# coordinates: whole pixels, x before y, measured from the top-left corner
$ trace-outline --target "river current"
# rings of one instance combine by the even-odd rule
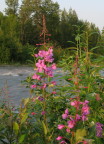
[[[18,106],[22,99],[25,98],[30,97],[29,89],[24,85],[22,85],[24,84],[20,82],[24,80],[29,76],[33,76],[31,75],[35,72],[34,71],[33,67],[25,66],[0,66],[0,100],[1,102],[6,100],[8,102],[13,105]],[[58,68],[58,69],[54,71],[54,75],[61,74],[61,76],[65,74],[65,73],[62,69]],[[56,80],[55,77],[54,80]],[[65,81],[64,82],[65,84]]]

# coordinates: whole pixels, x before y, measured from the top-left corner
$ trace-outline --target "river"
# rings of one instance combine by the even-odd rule
[[[1,103],[6,100],[9,104],[11,104],[15,106],[18,106],[23,98],[31,97],[30,96],[29,89],[24,85],[22,85],[24,84],[20,82],[24,80],[28,77],[26,76],[30,76],[34,73],[34,69],[33,67],[25,66],[11,66],[7,65],[9,66],[0,66],[0,99]],[[65,73],[62,69],[58,68],[58,69],[54,71],[54,75],[59,74],[64,75]],[[55,81],[55,78],[54,79]],[[65,81],[64,82],[65,84]]]

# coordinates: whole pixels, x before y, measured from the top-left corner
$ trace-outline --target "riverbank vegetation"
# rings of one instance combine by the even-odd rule
[[[80,49],[76,49],[75,53],[76,54],[70,57],[65,54],[60,64],[67,72],[63,77],[60,77],[60,74],[54,77],[54,70],[58,68],[54,62],[53,53],[53,46],[47,46],[46,44],[42,46],[44,49],[39,51],[32,56],[35,58],[35,70],[33,74],[24,81],[26,85],[30,90],[30,97],[22,101],[20,107],[16,108],[10,105],[8,101],[2,104],[0,108],[0,141],[4,144],[39,144],[92,144],[103,144],[104,138],[104,85],[104,75],[99,73],[104,67],[101,62],[102,62],[102,58],[98,60],[99,59],[92,59],[86,47],[85,51],[80,53]],[[56,79],[58,79],[62,85],[58,84],[57,83]],[[63,83],[63,81],[66,81],[67,83]]]
[[[1,49],[2,63],[17,62],[32,61],[34,72],[31,76],[27,77],[24,83],[29,90],[31,96],[22,100],[21,104],[17,108],[11,105],[8,100],[0,104],[0,142],[3,144],[70,144],[104,144],[104,76],[103,72],[104,66],[104,58],[103,53],[104,49],[103,44],[103,31],[101,34],[97,27],[93,24],[79,20],[75,11],[70,8],[69,12],[63,11],[59,11],[59,7],[57,3],[52,2],[51,0],[39,1],[35,3],[31,0],[28,6],[28,1],[24,1],[18,11],[15,10],[18,6],[18,3],[14,3],[16,7],[12,7],[10,1],[7,0],[8,9],[7,7],[5,15],[1,14],[2,21],[1,22],[2,27],[1,32],[1,40],[2,45]],[[54,76],[54,71],[59,66],[65,71],[64,76],[59,74]],[[6,23],[11,24],[6,28]],[[4,57],[2,53],[5,52]],[[34,39],[34,33],[36,34]],[[56,83],[58,79],[59,83]],[[0,95],[2,95],[1,90]]]

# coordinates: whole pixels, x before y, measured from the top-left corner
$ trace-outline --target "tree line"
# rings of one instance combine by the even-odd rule
[[[104,31],[100,32],[99,28],[94,24],[79,19],[77,14],[76,11],[70,8],[69,11],[63,10],[61,10],[58,3],[51,0],[22,0],[22,2],[20,6],[19,4],[19,0],[5,0],[7,8],[5,9],[5,13],[0,12],[0,63],[7,63],[18,62],[22,63],[26,62],[27,59],[31,59],[30,56],[31,58],[30,52],[37,46],[35,45],[39,43],[43,40],[39,38],[42,31],[43,26],[42,23],[42,17],[44,14],[46,21],[46,25],[48,33],[51,34],[50,38],[50,42],[57,46],[62,47],[60,48],[65,49],[69,47],[75,47],[78,42],[84,49],[86,46],[86,38],[88,41],[88,45],[89,49],[96,47],[95,50],[96,53],[100,53],[104,52]]]

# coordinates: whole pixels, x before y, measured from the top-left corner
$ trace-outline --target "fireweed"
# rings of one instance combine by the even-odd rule
[[[53,88],[56,84],[56,81],[53,81],[52,79],[54,75],[53,76],[53,72],[56,68],[56,64],[52,62],[54,61],[53,54],[53,47],[51,47],[47,50],[41,50],[37,53],[39,54],[34,54],[34,55],[37,59],[35,72],[32,77],[33,81],[34,81],[32,85],[29,87],[32,89],[39,92],[37,97],[33,98],[35,100],[39,100],[41,104],[42,108],[40,114],[42,117],[43,115],[43,122],[42,120],[43,126],[44,128],[45,126],[46,131],[48,131],[48,127],[47,114],[48,113],[47,108],[47,100],[49,97],[49,96],[57,94],[55,93],[57,92],[53,89],[50,90],[52,91],[49,91],[50,86],[51,87]],[[48,137],[45,131],[45,143],[46,143],[50,142],[48,141]]]
[[[86,144],[93,143],[92,141],[99,141],[99,143],[101,142],[97,139],[99,138],[96,137],[103,138],[103,127],[104,127],[100,122],[96,123],[96,121],[98,121],[100,116],[95,115],[96,112],[97,115],[97,108],[95,112],[95,107],[95,106],[102,110],[103,111],[101,107],[102,107],[101,99],[99,94],[94,93],[94,96],[91,97],[91,94],[96,91],[97,93],[101,91],[97,85],[97,83],[95,77],[92,75],[86,72],[86,71],[79,61],[78,55],[77,57],[76,55],[76,59],[70,70],[72,72],[69,74],[70,78],[68,77],[65,78],[66,80],[71,86],[69,93],[73,92],[72,93],[72,98],[69,98],[70,104],[69,109],[68,107],[62,115],[63,123],[60,122],[60,123],[57,128],[63,132],[64,134],[61,135],[56,138],[57,141],[62,141],[59,143],[70,144],[77,144],[81,143]],[[92,130],[93,128],[93,134],[89,134]],[[90,85],[94,82],[95,85]],[[93,135],[93,140],[92,140],[92,136],[90,135]],[[95,131],[95,126],[96,127],[96,133]],[[94,87],[94,89],[90,89],[93,87]],[[96,85],[96,89],[95,87]]]
[[[98,137],[102,137],[103,135],[103,129],[104,125],[98,122],[96,124],[96,136]]]
[[[76,110],[75,109],[76,113],[75,115],[71,115],[68,109],[65,110],[64,114],[62,114],[62,119],[65,119],[63,120],[67,119],[67,123],[66,125],[60,124],[58,125],[58,129],[61,130],[61,129],[65,129],[67,133],[69,133],[73,138],[74,134],[74,132],[73,128],[74,130],[77,126],[77,123],[82,122],[84,122],[88,120],[88,116],[90,113],[90,109],[88,105],[89,101],[86,100],[83,102],[75,100],[71,102],[70,105],[74,107]],[[58,140],[64,139],[63,137],[59,136],[57,136],[59,137],[55,139]]]
[[[69,135],[69,138],[68,139],[64,137],[60,136],[59,136],[55,139],[59,141],[62,140],[60,143],[61,144],[61,143],[65,144],[69,143],[73,144],[74,143],[81,143],[85,144],[85,143],[87,144],[87,141],[83,140],[85,135],[83,135],[83,138],[78,140],[76,138],[76,134],[78,129],[78,125],[81,123],[86,123],[84,122],[88,120],[88,116],[90,113],[90,108],[88,104],[90,102],[86,100],[82,101],[79,99],[81,99],[80,96],[80,88],[81,88],[79,83],[80,79],[79,78],[80,74],[80,70],[78,62],[78,56],[76,56],[76,58],[75,62],[73,66],[73,78],[69,79],[68,77],[68,81],[73,81],[74,88],[75,94],[74,98],[70,98],[70,106],[73,106],[72,111],[70,111],[71,109],[71,107],[69,111],[68,107],[62,115],[62,119],[64,119],[66,123],[67,124],[60,124],[58,125],[58,129],[60,130],[64,129],[64,132],[65,130],[67,134],[65,135]],[[71,112],[74,110],[74,113]],[[83,129],[82,130],[83,132]]]

